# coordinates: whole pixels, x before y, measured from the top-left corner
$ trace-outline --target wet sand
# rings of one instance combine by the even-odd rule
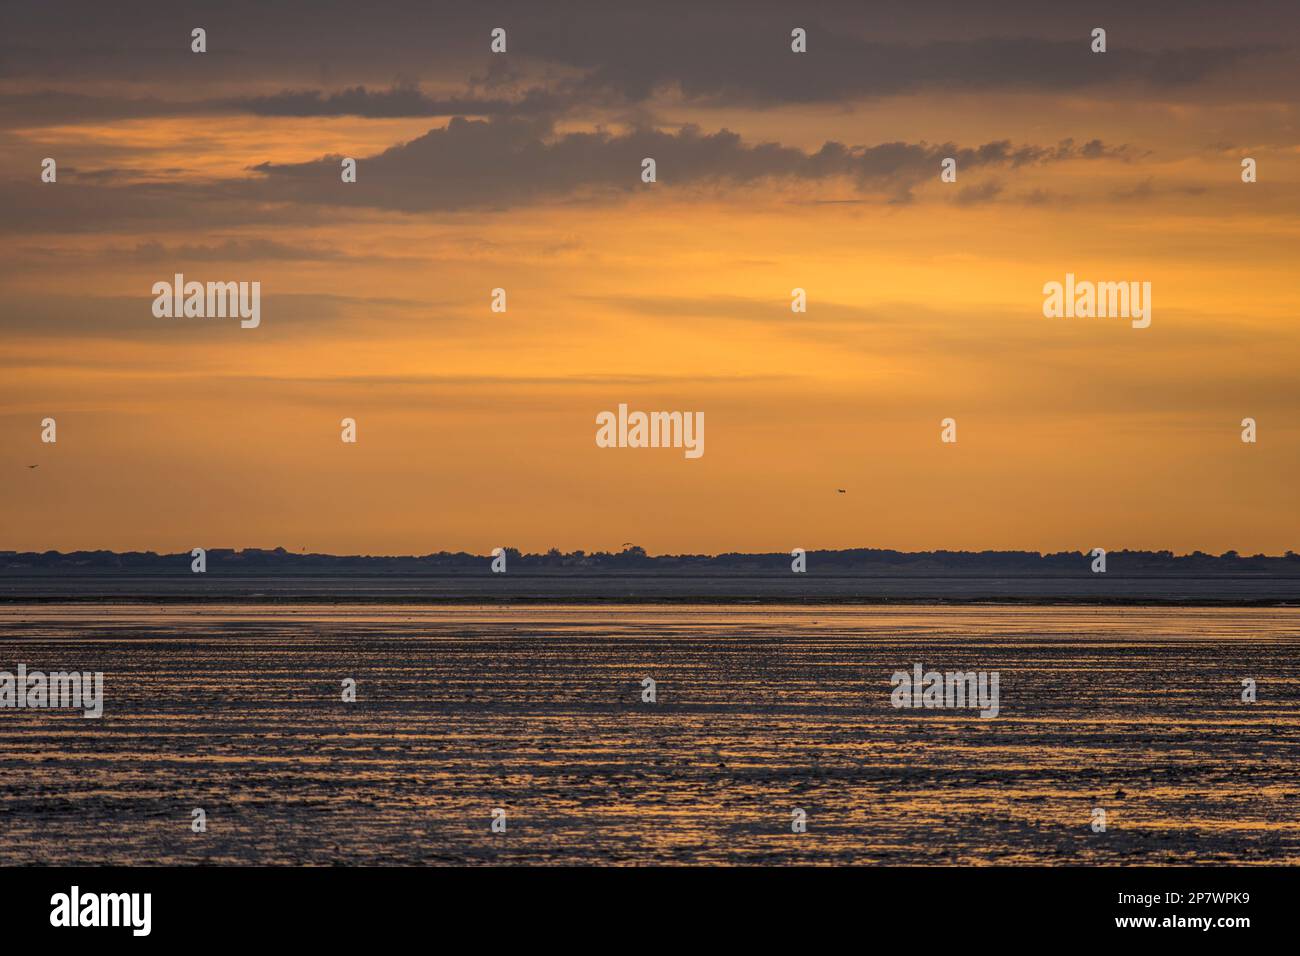
[[[56,711],[0,709],[0,864],[153,863],[281,864],[580,863],[1047,864],[1300,863],[1300,610],[1289,608],[550,606],[93,605],[0,605],[0,669],[103,670],[106,701],[102,720]],[[973,711],[897,710],[890,705],[890,675],[919,661],[928,668],[999,671],[1001,716],[983,721]],[[1259,703],[1240,703],[1242,678],[1257,680]],[[658,703],[640,701],[644,677],[657,680]],[[207,833],[191,833],[191,809],[207,811]],[[489,832],[495,807],[507,810],[507,833]],[[358,681],[357,704],[339,699],[346,676]],[[807,811],[807,833],[791,833],[792,809]],[[1090,829],[1094,807],[1107,810],[1107,833]]]

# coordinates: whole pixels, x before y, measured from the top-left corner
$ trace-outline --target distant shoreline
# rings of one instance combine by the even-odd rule
[[[525,553],[506,545],[487,554],[439,551],[418,555],[343,555],[274,549],[203,547],[206,567],[258,574],[325,573],[485,574],[498,554],[512,571],[577,575],[613,572],[674,573],[791,572],[796,554],[809,572],[917,574],[1088,574],[1098,550],[1043,553],[1024,550],[937,550],[909,552],[877,548],[827,549],[792,548],[789,552],[726,552],[715,554],[651,554],[636,545],[625,545],[622,551]],[[1104,556],[1108,572],[1170,573],[1182,575],[1260,573],[1300,578],[1300,554],[1288,550],[1284,555],[1243,555],[1233,550],[1216,555],[1198,551],[1178,555],[1168,550],[1107,549]],[[85,550],[32,552],[0,549],[0,577],[8,572],[28,573],[49,570],[84,572],[186,572],[191,568],[191,552]]]
[[[1300,606],[1300,555],[1290,552],[1283,556],[1127,551],[1107,551],[1103,572],[1085,552],[963,551],[900,552],[886,549],[814,550],[793,554],[650,555],[633,545],[620,552],[524,554],[507,546],[497,556],[442,552],[418,556],[343,556],[289,552],[285,549],[205,549],[200,574],[188,553],[86,551],[69,553],[0,551],[0,604],[90,602],[177,604],[181,603],[463,605],[475,604],[850,605],[961,605],[965,604],[1214,607]]]

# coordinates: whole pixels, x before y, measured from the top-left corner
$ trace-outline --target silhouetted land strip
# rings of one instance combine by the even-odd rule
[[[283,549],[207,550],[205,574],[191,572],[191,555],[108,551],[23,553],[0,550],[0,601],[29,601],[415,603],[707,603],[838,604],[943,603],[1258,605],[1300,604],[1300,556],[1290,552],[1283,556],[1123,551],[1108,553],[1106,573],[1093,573],[1087,553],[985,552],[902,552],[874,549],[807,552],[807,573],[792,573],[789,553],[650,556],[638,547],[618,552],[524,554],[507,548],[507,573],[490,572],[491,556],[444,552],[420,556],[344,556],[294,553]]]

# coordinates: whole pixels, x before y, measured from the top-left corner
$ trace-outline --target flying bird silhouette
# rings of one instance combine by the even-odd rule
[[[38,465],[40,464],[34,464],[26,466],[30,469],[34,469],[40,466]]]
[[[837,492],[841,494],[845,494],[846,493],[846,489],[839,488],[838,487]]]

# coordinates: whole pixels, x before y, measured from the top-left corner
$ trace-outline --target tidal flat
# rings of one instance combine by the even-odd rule
[[[0,604],[0,667],[103,672],[103,717],[90,720],[73,711],[0,708],[0,864],[920,864],[1298,864],[1300,852],[1300,608],[1026,606],[459,605],[45,602]],[[998,671],[1001,700],[995,720],[967,710],[892,707],[890,675],[918,663],[929,669]],[[1246,679],[1256,681],[1257,702],[1241,702]],[[791,832],[795,810],[806,812],[807,831]],[[506,812],[504,834],[489,827],[498,807]],[[655,681],[656,702],[643,702],[644,679]],[[356,702],[341,699],[348,678],[356,681]],[[195,809],[202,809],[207,830],[192,831]],[[1098,807],[1105,811],[1106,831],[1093,830]]]

